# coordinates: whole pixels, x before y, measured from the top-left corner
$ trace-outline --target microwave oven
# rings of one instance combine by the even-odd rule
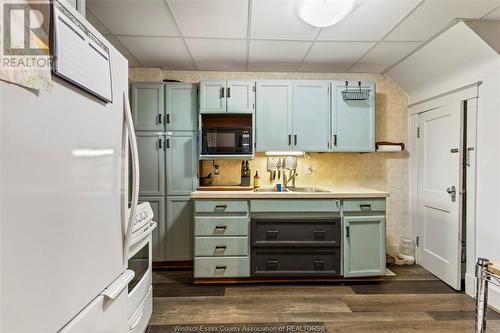
[[[211,127],[202,128],[202,155],[250,155],[253,153],[252,134],[252,127],[227,128]]]

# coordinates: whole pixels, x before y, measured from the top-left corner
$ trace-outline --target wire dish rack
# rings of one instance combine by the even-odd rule
[[[493,264],[487,259],[483,258],[478,258],[475,272],[477,281],[476,288],[476,293],[475,297],[476,301],[475,314],[475,333],[482,333],[486,332],[487,320],[488,298],[488,285],[491,284],[500,287],[500,276],[492,272],[491,271],[489,266]]]
[[[368,100],[370,97],[371,89],[367,88],[362,88],[361,85],[361,81],[358,81],[358,85],[357,87],[353,86],[349,86],[349,85],[348,81],[345,81],[345,88],[341,93],[344,101],[351,101],[358,100],[356,101]]]

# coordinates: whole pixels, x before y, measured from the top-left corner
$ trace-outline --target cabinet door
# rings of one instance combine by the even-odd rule
[[[140,131],[162,131],[164,127],[164,91],[162,83],[131,83],[131,109],[134,121],[135,130]]]
[[[165,85],[165,103],[166,105],[165,120],[166,131],[193,131],[197,130],[197,97],[196,88],[193,84],[173,83],[169,83]]]
[[[385,216],[344,216],[344,277],[351,277],[374,276],[381,276],[385,274],[386,260],[385,237]]]
[[[292,125],[292,85],[290,81],[261,81],[256,84],[257,93],[256,91],[256,150],[260,152],[274,150],[292,150],[292,135],[291,131]]]
[[[165,173],[165,141],[164,137],[155,133],[141,132],[137,132],[137,142],[139,154],[139,184],[140,182],[139,192],[140,196],[159,196],[164,195]]]
[[[167,205],[167,228],[166,232],[167,236],[166,249],[166,253],[165,251],[167,261],[175,261],[192,260],[192,242],[193,234],[192,230],[193,212],[192,201],[189,196],[185,197],[167,197],[166,201]]]
[[[140,197],[138,202],[149,202],[153,211],[154,215],[153,221],[157,222],[157,226],[152,235],[152,257],[153,261],[166,261],[164,246],[166,242],[166,232],[165,209],[165,197],[161,197]]]
[[[293,91],[293,136],[294,150],[317,152],[329,151],[330,133],[330,119],[329,82],[323,81],[300,81],[294,82]]]
[[[191,132],[181,133],[183,132],[177,132],[166,138],[166,173],[167,195],[189,195],[196,187],[196,134]]]
[[[253,113],[255,105],[255,96],[254,92],[255,82],[243,81],[227,81],[227,112],[238,113]]]
[[[200,113],[222,113],[226,112],[226,81],[206,80],[208,81],[200,81]]]
[[[345,84],[342,82],[335,82],[332,91],[332,123],[334,142],[332,150],[335,151],[360,152],[367,152],[375,150],[375,87],[374,83],[370,83],[362,84],[362,89],[371,89],[369,100],[343,100],[342,93],[345,89]],[[350,89],[356,89],[357,82],[349,82],[353,87]]]

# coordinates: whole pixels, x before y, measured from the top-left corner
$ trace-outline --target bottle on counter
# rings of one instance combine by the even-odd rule
[[[258,171],[256,171],[254,178],[254,188],[260,188],[260,176],[258,175]]]

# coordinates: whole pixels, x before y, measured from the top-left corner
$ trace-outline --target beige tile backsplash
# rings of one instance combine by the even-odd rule
[[[389,251],[393,251],[398,244],[399,236],[407,234],[409,225],[408,178],[408,170],[409,160],[407,151],[399,153],[310,153],[310,160],[300,156],[298,163],[297,185],[330,186],[355,185],[388,191],[391,195],[387,201],[387,243]],[[132,67],[129,72],[130,81],[157,81],[168,79],[195,83],[205,79],[240,79],[244,80],[275,79],[310,79],[327,80],[331,79],[374,80],[377,86],[376,141],[407,142],[407,116],[408,98],[405,92],[386,76],[377,74],[333,73],[275,73],[241,72],[191,71],[163,71],[157,68]],[[216,176],[215,184],[239,184],[241,161],[220,161],[214,162],[220,166],[220,175]],[[256,158],[249,163],[253,176],[258,170],[262,186],[270,185],[270,176],[267,170],[266,157],[262,154],[257,154]],[[211,172],[214,176],[212,161],[203,161],[200,175],[206,175]],[[307,164],[311,166],[312,175],[305,175]]]

